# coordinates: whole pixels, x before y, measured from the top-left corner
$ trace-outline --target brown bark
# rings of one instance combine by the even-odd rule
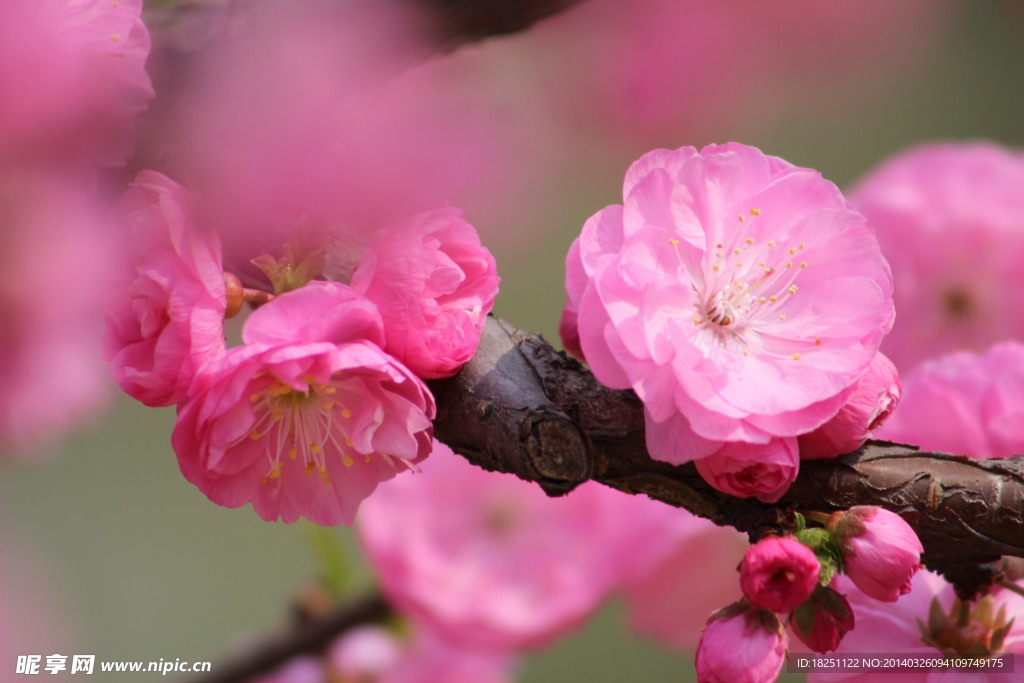
[[[652,460],[645,449],[643,407],[632,392],[612,390],[601,385],[586,368],[534,335],[491,317],[475,358],[455,377],[430,383],[440,408],[435,427],[437,437],[480,467],[514,474],[539,485],[552,496],[567,492],[589,478],[633,495],[641,493],[749,534],[753,538],[791,528],[795,511],[835,511],[855,505],[878,505],[899,514],[916,530],[925,549],[924,564],[945,574],[967,592],[986,582],[990,564],[1003,555],[1024,557],[1024,459],[976,460],[963,456],[919,451],[913,446],[871,441],[857,451],[835,459],[803,462],[799,477],[783,499],[774,504],[724,495],[706,484],[692,465],[676,466]]]

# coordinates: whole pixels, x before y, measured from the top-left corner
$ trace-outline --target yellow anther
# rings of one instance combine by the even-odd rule
[[[797,249],[792,247],[789,250],[790,254],[795,254],[797,251]]]
[[[767,302],[767,298],[763,296],[762,296],[758,298],[758,302],[763,304]]]
[[[259,431],[254,430],[249,434],[249,438],[253,440],[257,440],[258,439],[262,436]]]
[[[353,443],[351,439],[350,438],[346,438],[345,441],[345,445],[350,448],[353,447]]]
[[[750,211],[751,215],[756,216],[757,216],[761,215],[761,211],[759,209],[755,208],[751,208]]]
[[[743,356],[749,356],[749,351],[745,349],[741,352]]]
[[[321,452],[322,450],[320,445],[316,443],[310,443],[309,446],[311,452],[316,454]]]
[[[295,448],[291,448],[288,453],[288,455],[289,459],[294,460],[296,459],[297,455],[297,449]]]
[[[109,39],[112,43],[116,43],[120,42],[121,38],[118,34],[110,34]]]
[[[350,455],[346,454],[343,457],[343,463],[346,467],[350,467],[354,465],[354,460]]]
[[[741,215],[738,216],[739,222],[745,222],[745,216],[741,214]]]
[[[787,291],[791,294],[795,294],[798,290],[800,288],[794,284],[787,288]]]
[[[782,314],[779,314],[778,316],[779,320],[786,320],[786,315]]]
[[[814,342],[816,346],[820,346],[822,343],[821,339],[820,338],[816,338]]]
[[[758,261],[758,265],[763,268],[766,266],[766,263],[763,261],[759,262]]]
[[[805,248],[805,243],[801,243],[799,246],[799,249],[802,250]]]
[[[719,271],[720,269],[720,265],[716,264],[712,266],[714,271]]]
[[[701,321],[701,318],[695,316],[692,319],[694,325],[699,325]]]
[[[793,267],[793,263],[791,262],[787,262],[786,267],[788,269]]]
[[[769,241],[767,244],[769,248],[775,248],[776,244],[774,241]]]
[[[668,241],[670,245],[675,246],[679,245],[679,240],[674,238],[670,238]]]
[[[800,268],[803,269],[807,267],[807,262],[801,262],[800,264]]]
[[[366,454],[365,457],[365,462],[367,463],[371,462],[371,454]]]
[[[744,264],[743,262],[737,262],[736,265],[737,267],[741,267],[745,265]]]
[[[335,403],[332,401],[327,401],[323,403],[323,408],[328,411],[333,410],[334,406],[335,408]]]
[[[250,402],[256,402],[261,399],[261,395],[258,393],[252,393],[249,398]]]
[[[353,415],[351,410],[347,408],[343,408],[341,412],[343,418],[349,418]]]
[[[314,462],[310,461],[306,466],[304,470],[305,474],[311,474],[316,468],[316,466]]]
[[[754,244],[755,242],[754,238],[750,237],[749,237],[745,239],[745,242],[748,244]]]
[[[769,297],[769,301],[773,302],[773,303],[778,301],[778,297],[774,295],[773,295]]]
[[[799,353],[794,353],[793,355],[793,359],[796,360],[800,360],[801,356]]]
[[[329,386],[324,389],[324,393],[328,395],[333,395],[337,392],[337,388],[332,386]]]
[[[742,253],[742,249],[738,247],[736,247],[735,249],[734,247],[733,253],[736,255],[738,255]]]

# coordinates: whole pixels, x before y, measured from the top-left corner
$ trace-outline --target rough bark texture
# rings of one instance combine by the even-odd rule
[[[511,473],[539,484],[551,495],[563,494],[589,478],[634,495],[641,493],[749,534],[753,539],[791,527],[795,511],[834,511],[856,505],[879,505],[900,515],[916,530],[925,549],[924,563],[955,581],[965,594],[988,582],[992,563],[1002,555],[1024,557],[1024,459],[974,460],[964,456],[919,451],[911,446],[874,441],[841,458],[802,463],[800,475],[786,496],[775,505],[724,495],[706,484],[692,465],[676,466],[652,460],[645,449],[643,407],[632,392],[604,388],[586,368],[534,335],[491,317],[477,355],[456,377],[431,383],[438,401],[439,417],[435,424],[436,436],[481,468]]]

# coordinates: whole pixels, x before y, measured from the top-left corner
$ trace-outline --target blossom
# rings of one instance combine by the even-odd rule
[[[820,586],[815,589],[810,598],[790,615],[789,624],[794,634],[808,647],[814,652],[823,653],[835,651],[846,634],[855,627],[855,619],[852,607],[846,598],[831,587]]]
[[[421,467],[422,473],[387,483],[364,504],[356,526],[363,546],[386,595],[399,610],[459,647],[510,650],[542,646],[575,629],[597,606],[615,584],[629,555],[611,538],[625,538],[617,503],[623,494],[594,484],[585,484],[562,498],[549,498],[538,487],[509,476],[473,467],[438,443],[433,454]]]
[[[445,207],[418,214],[395,227],[375,231],[351,278],[351,286],[378,305],[385,327],[385,350],[395,356],[420,377],[431,379],[452,375],[474,355],[489,310],[497,294],[499,281],[493,256],[481,244],[475,228],[461,218],[461,210]]]
[[[922,657],[932,657],[942,654],[978,655],[970,650],[979,644],[982,652],[995,652],[1024,654],[1024,623],[1018,618],[1007,628],[1008,618],[1024,613],[1024,598],[1006,589],[995,589],[970,607],[967,627],[961,627],[955,615],[959,613],[959,605],[951,585],[935,573],[920,571],[911,580],[912,590],[893,603],[882,603],[865,594],[843,576],[837,576],[832,585],[846,595],[858,625],[845,636],[835,654],[893,652]],[[822,672],[808,674],[810,683],[840,680],[869,682],[877,679],[877,674],[830,674]],[[900,681],[935,681],[936,672],[904,672]],[[971,680],[998,682],[1006,678],[1005,674],[986,675],[978,671]],[[992,647],[994,633],[999,627],[1006,630],[999,648]],[[954,678],[960,678],[962,673],[958,671]]]
[[[697,648],[695,663],[698,681],[702,683],[766,683],[776,680],[781,670],[787,645],[787,637],[777,617],[770,611],[752,608],[744,603],[735,603],[716,612],[710,616]]]
[[[61,436],[104,407],[109,392],[99,351],[102,328],[102,310],[98,303],[103,293],[103,277],[111,264],[112,249],[97,202],[80,185],[45,168],[8,166],[0,162],[0,214],[3,218],[4,249],[0,251],[0,268],[5,275],[0,282],[0,378],[5,389],[0,397],[0,450],[27,458],[39,453],[56,437]]]
[[[787,613],[793,611],[810,596],[818,582],[820,565],[813,551],[793,537],[767,537],[748,548],[740,567],[740,585],[745,597],[752,606],[765,608],[777,613]]]
[[[150,48],[148,32],[141,20],[142,0],[56,0],[44,3],[31,0],[7,0],[0,9],[0,100],[6,104],[0,114],[0,151],[14,151],[34,157],[42,155],[70,156],[110,164],[121,163],[129,150],[124,133],[129,118],[143,110],[154,93],[144,67]]]
[[[874,358],[866,371],[853,387],[853,391],[840,411],[825,424],[813,431],[798,437],[799,450],[801,459],[829,458],[856,450],[869,438],[874,431],[882,426],[898,405],[903,389],[894,364],[884,355],[879,352]]]
[[[799,463],[796,438],[774,439],[767,444],[727,443],[711,455],[696,461],[696,467],[701,476],[716,489],[741,498],[756,497],[765,502],[775,502],[784,494],[797,476]],[[652,443],[649,435],[648,444]]]
[[[581,347],[597,378],[612,388],[633,388],[644,403],[648,423],[681,422],[663,430],[671,439],[647,435],[652,457],[674,463],[703,458],[719,450],[723,441],[762,444],[813,430],[835,415],[872,360],[893,318],[889,269],[863,217],[850,209],[837,189],[814,171],[799,168],[747,146],[732,144],[650,152],[632,165],[624,181],[624,205],[607,207],[589,219],[568,258],[567,272],[584,271],[586,278],[566,277],[570,303],[577,309]]]
[[[120,207],[121,220],[130,235],[130,246],[125,269],[108,296],[105,353],[116,381],[125,392],[149,406],[171,405],[186,400],[201,369],[225,351],[223,326],[226,304],[225,281],[221,263],[221,251],[216,235],[199,229],[193,219],[193,198],[190,192],[162,174],[143,170],[123,198]]]
[[[737,567],[748,544],[744,535],[729,527],[722,527],[688,512],[642,496],[622,496],[624,508],[621,513],[632,542],[629,546],[618,545],[631,560],[620,583],[630,629],[653,638],[674,649],[693,652],[708,614],[734,597],[735,585],[722,579],[723,568]]]
[[[855,506],[844,512],[836,512],[830,518],[826,528],[833,535],[842,555],[845,572],[860,590],[880,601],[893,602],[910,590],[911,579],[921,566],[920,559],[923,547],[912,528],[900,516],[879,507],[865,506]]]
[[[317,282],[277,297],[250,315],[242,331],[245,345],[228,350],[204,379],[198,395],[180,406],[172,440],[183,475],[216,503],[233,508],[251,502],[262,519],[295,522],[301,515],[320,525],[350,524],[360,503],[382,482],[428,456],[435,410],[432,397],[419,379],[378,347],[383,340],[380,318],[373,304],[342,284]]]
[[[919,365],[905,377],[903,405],[878,432],[879,438],[918,445],[923,449],[950,452],[977,458],[1003,458],[1024,452],[1024,345],[1017,342],[1005,342],[995,345],[980,355],[969,352],[953,353]]]
[[[1024,270],[1020,256],[1024,251],[1024,228],[1019,218],[1024,209],[1024,154],[988,142],[926,144],[901,153],[867,174],[850,193],[850,202],[867,217],[892,265],[899,319],[882,350],[905,372],[920,361],[958,350],[981,351],[996,341],[1024,337],[1024,320],[1005,312],[1024,307]]]

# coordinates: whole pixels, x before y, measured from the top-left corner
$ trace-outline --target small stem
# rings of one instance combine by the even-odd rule
[[[831,516],[830,514],[816,511],[803,512],[805,518],[816,522],[824,526],[826,526]]]
[[[345,598],[351,583],[351,568],[347,556],[331,533],[331,529],[310,523],[303,523],[303,529],[316,557],[322,573],[324,582],[333,597],[339,601]]]
[[[996,584],[1005,589],[1024,597],[1024,588],[1012,582],[1005,579],[1000,579],[996,581]]]
[[[274,296],[273,294],[259,290],[247,288],[243,288],[242,291],[243,300],[245,301],[263,304],[273,300]]]
[[[958,627],[962,629],[966,628],[969,624],[970,613],[971,609],[969,600],[963,600],[959,602],[958,608],[957,623]]]

